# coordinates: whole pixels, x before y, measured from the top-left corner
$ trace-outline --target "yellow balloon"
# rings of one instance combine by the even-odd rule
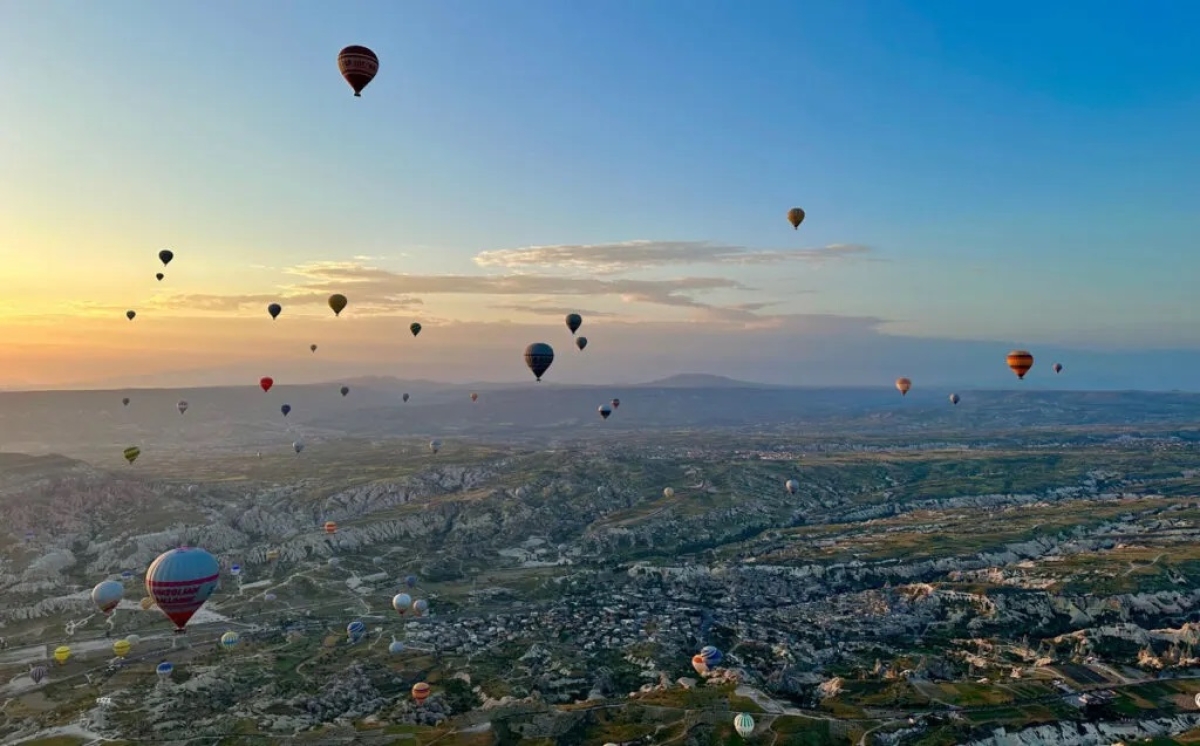
[[[129,652],[132,646],[128,640],[123,639],[115,642],[112,647],[114,653],[117,657],[124,658]]]
[[[69,658],[71,654],[71,649],[67,646],[60,646],[55,649],[53,656],[56,662],[63,665]]]

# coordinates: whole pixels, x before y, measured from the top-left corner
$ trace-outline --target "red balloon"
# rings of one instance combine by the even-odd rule
[[[343,48],[339,53],[337,59],[339,70],[346,81],[351,87],[356,97],[360,96],[363,89],[372,81],[379,69],[379,60],[373,51],[363,46],[354,45]]]
[[[264,377],[260,379],[260,385],[264,392],[268,392],[274,383],[273,378],[269,377]]]

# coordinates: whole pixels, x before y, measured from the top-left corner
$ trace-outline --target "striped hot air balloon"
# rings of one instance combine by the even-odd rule
[[[424,682],[417,682],[412,688],[412,697],[418,704],[423,703],[429,696],[431,692],[431,688],[429,684]]]
[[[324,532],[327,534],[335,534],[338,529],[336,522],[332,521],[327,521],[324,525]]]
[[[755,727],[755,722],[751,715],[744,713],[739,713],[734,720],[734,727],[738,734],[743,738],[747,738],[753,731]]]
[[[187,623],[215,591],[219,583],[220,567],[216,558],[202,548],[180,547],[161,554],[150,566],[146,573],[145,587],[148,595],[174,624],[179,631],[183,631]]]
[[[1034,362],[1034,358],[1028,351],[1022,350],[1014,350],[1008,353],[1006,360],[1008,367],[1016,374],[1019,379],[1023,379],[1026,374],[1032,367]]]

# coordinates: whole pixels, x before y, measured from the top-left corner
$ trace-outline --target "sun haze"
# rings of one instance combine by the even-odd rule
[[[1149,1],[1130,14],[1082,13],[1073,4],[880,2],[565,2],[151,3],[0,3],[0,175],[0,246],[6,292],[0,303],[0,386],[25,387],[253,382],[266,373],[302,380],[381,373],[452,381],[528,379],[520,351],[533,340],[570,348],[565,313],[583,314],[587,356],[563,356],[551,377],[580,382],[633,381],[684,372],[716,373],[766,382],[888,384],[899,373],[938,381],[1009,385],[1003,354],[1013,345],[1034,349],[1039,374],[1057,357],[1086,362],[1085,387],[1195,388],[1186,370],[1200,364],[1200,303],[1196,303],[1200,92],[1199,6]],[[336,52],[350,43],[368,46],[380,56],[379,74],[357,99],[337,71]],[[325,303],[331,292],[349,296],[347,311],[336,319]],[[798,231],[784,217],[797,205],[808,213]],[[165,247],[176,253],[165,268],[156,256]]]

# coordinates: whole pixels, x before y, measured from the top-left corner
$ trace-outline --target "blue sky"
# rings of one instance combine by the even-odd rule
[[[0,137],[0,251],[15,287],[4,314],[20,339],[53,323],[95,324],[94,335],[126,334],[118,311],[133,306],[174,320],[175,336],[230,326],[240,314],[261,321],[261,296],[277,294],[299,319],[326,313],[313,298],[339,284],[377,318],[421,316],[445,328],[492,319],[526,331],[568,307],[592,310],[615,330],[635,322],[666,344],[698,323],[769,346],[791,343],[800,365],[819,339],[822,356],[880,341],[907,350],[906,370],[925,376],[926,351],[949,340],[995,343],[1000,361],[1011,345],[1099,352],[1096,386],[1116,376],[1129,385],[1157,385],[1134,370],[1164,349],[1200,357],[1200,304],[1195,298],[1200,228],[1200,45],[1194,44],[1200,5],[1184,2],[1010,3],[863,1],[549,0],[386,2],[42,2],[0,5],[0,98],[7,102]],[[377,79],[355,100],[335,69],[336,50],[352,42],[372,47],[382,59]],[[147,259],[164,245],[180,254],[171,286],[146,287]],[[136,346],[160,344],[152,334],[101,366],[109,373],[150,365]],[[611,354],[635,379],[645,351],[622,350],[614,339]],[[892,380],[895,361],[865,356],[862,375]],[[557,295],[529,276],[572,278],[577,289]],[[475,277],[502,278],[528,293],[499,293]],[[91,350],[43,351],[48,368]],[[794,204],[809,212],[799,232],[782,216]],[[687,279],[720,278],[738,287],[708,288]],[[717,352],[686,365],[723,369]],[[478,378],[466,363],[449,377]],[[846,325],[830,315],[879,320]],[[593,292],[587,280],[615,282]]]

